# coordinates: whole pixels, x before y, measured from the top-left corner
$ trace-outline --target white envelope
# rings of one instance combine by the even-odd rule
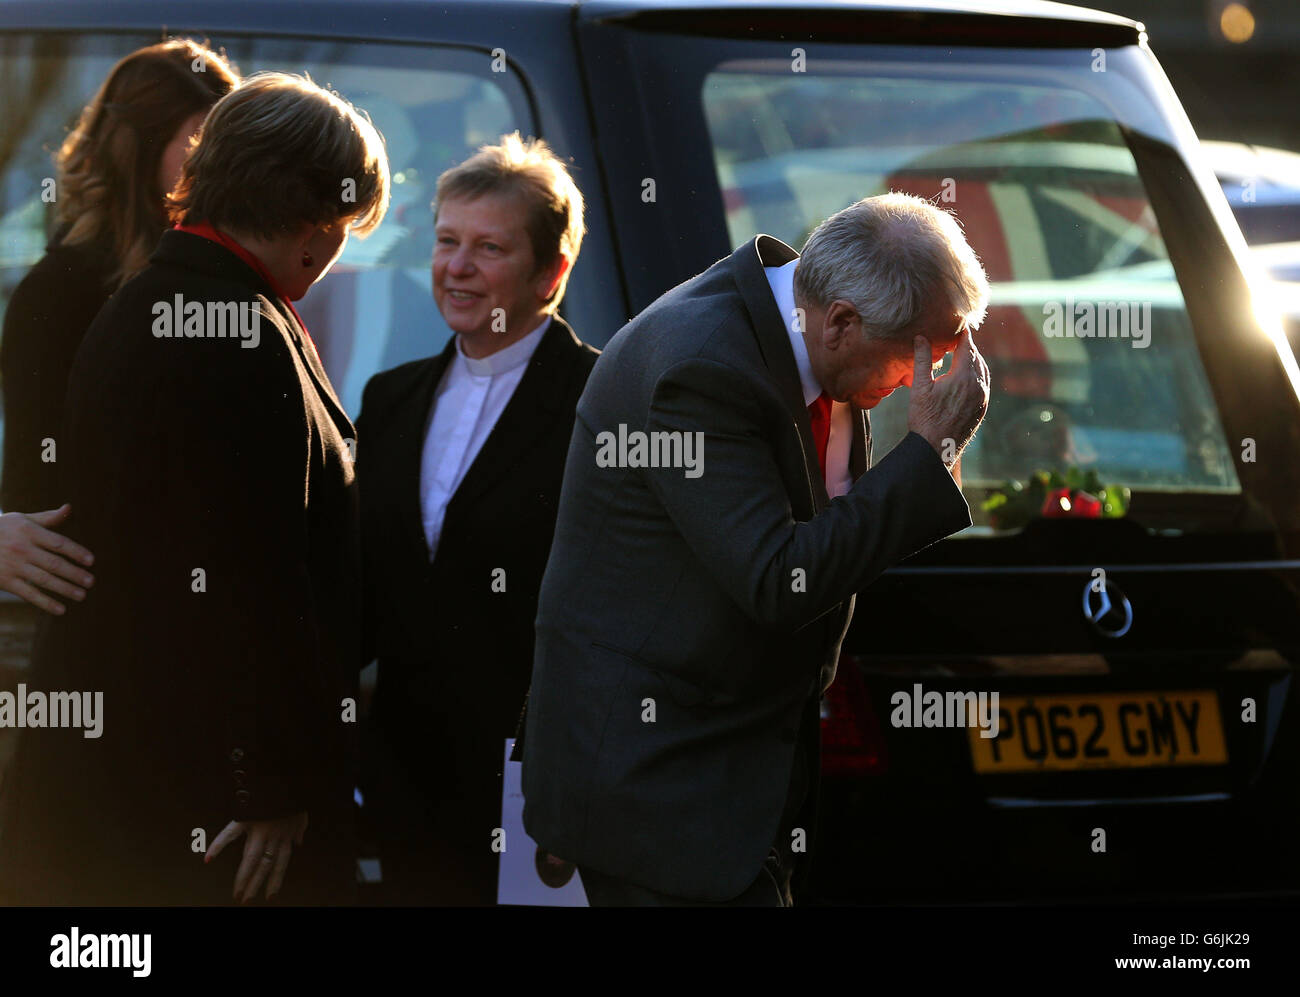
[[[504,830],[504,849],[499,853],[498,904],[561,907],[589,906],[576,867],[562,885],[549,885],[538,872],[539,847],[524,831],[522,814],[524,800],[521,785],[522,763],[509,761],[515,739],[509,737],[505,742],[502,812],[500,827]]]

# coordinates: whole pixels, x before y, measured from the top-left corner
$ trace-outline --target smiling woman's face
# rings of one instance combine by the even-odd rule
[[[435,246],[432,268],[434,298],[441,315],[453,331],[469,339],[499,338],[512,340],[527,333],[539,323],[545,299],[530,240],[524,226],[525,204],[519,196],[508,193],[490,193],[471,199],[452,199],[439,205],[435,229]],[[504,309],[505,329],[493,329],[494,311]]]

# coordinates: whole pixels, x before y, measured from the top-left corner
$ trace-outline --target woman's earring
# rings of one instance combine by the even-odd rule
[[[304,250],[301,261],[304,268],[309,268],[313,266],[314,260],[311,254]]]

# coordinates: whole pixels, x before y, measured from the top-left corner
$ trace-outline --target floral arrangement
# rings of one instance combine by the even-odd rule
[[[991,525],[1000,530],[1021,528],[1036,516],[1046,518],[1117,518],[1126,515],[1131,495],[1129,488],[1116,485],[1103,485],[1096,469],[1083,470],[1072,466],[1063,472],[1039,470],[1033,473],[1026,482],[1010,480],[992,491],[982,505]]]

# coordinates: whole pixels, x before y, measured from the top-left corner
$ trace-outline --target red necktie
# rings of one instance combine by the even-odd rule
[[[830,430],[830,420],[832,404],[831,398],[824,392],[808,406],[814,440],[816,445],[818,458],[824,481],[826,472],[826,460]]]

